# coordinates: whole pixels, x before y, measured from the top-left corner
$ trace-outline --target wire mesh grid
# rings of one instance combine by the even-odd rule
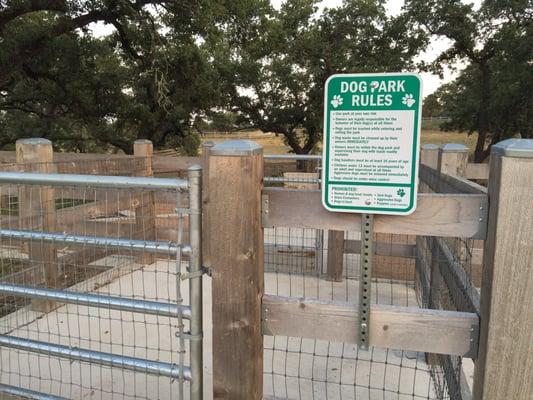
[[[372,347],[367,351],[359,350],[355,344],[337,343],[311,339],[267,336],[265,340],[265,395],[281,399],[431,399],[438,398],[430,381],[429,368],[422,353],[383,349]],[[344,254],[342,276],[334,278],[328,268],[329,231],[305,229],[273,228],[265,230],[265,293],[275,295],[351,302],[357,303],[359,295],[359,254],[355,254],[355,249],[346,249],[352,253]],[[375,255],[371,295],[372,303],[413,307],[418,305],[416,297],[414,280],[415,276],[415,257],[396,257]],[[398,248],[391,235],[378,235],[381,253],[386,254],[386,248]],[[355,230],[343,233],[344,243],[356,245],[360,239],[360,234]],[[414,242],[414,237],[400,238],[409,243]]]
[[[315,189],[320,182],[321,160],[315,157],[311,159],[290,159],[289,157],[297,155],[270,155],[271,158],[266,160],[264,168],[265,179],[265,184],[272,186],[282,186],[291,189]]]
[[[483,250],[484,242],[480,240],[456,237],[417,237],[417,295],[422,306],[433,309],[471,312],[479,315]],[[460,357],[447,355],[427,354],[426,358],[431,366],[431,371],[438,396],[447,396],[451,399],[463,400],[465,393],[470,392],[469,383],[472,379],[474,365],[472,360]],[[442,176],[435,170],[423,166],[423,178],[420,184],[420,191],[427,193],[461,193],[446,181],[446,176]]]
[[[371,347],[368,351],[361,350],[354,344],[280,336],[273,337],[265,336],[264,374],[265,384],[265,398],[288,399],[461,399],[462,361],[461,357]],[[476,312],[472,300],[478,298],[480,266],[480,241],[469,239],[428,237],[385,234],[374,234],[375,253],[372,274],[372,303],[397,306],[431,308]],[[353,231],[341,232],[277,227],[265,230],[265,294],[358,303],[360,256],[360,227],[354,227]],[[342,268],[340,274],[333,261],[328,262],[329,254],[340,239],[342,245]],[[458,285],[456,275],[448,273],[451,265],[462,272],[463,285]],[[317,189],[319,185],[302,182],[300,189]],[[436,271],[444,271],[445,278],[439,279]],[[427,185],[421,184],[422,191],[428,191]],[[436,252],[436,246],[444,246]],[[293,182],[283,184],[288,187]],[[476,283],[469,286],[465,282]]]
[[[187,263],[181,260],[181,247],[175,246],[155,254],[144,249],[117,248],[110,245],[93,246],[90,239],[105,237],[130,240],[187,243],[187,194],[180,191],[103,189],[61,186],[0,185],[0,227],[4,230],[23,230],[37,232],[53,232],[69,236],[77,235],[88,239],[73,243],[49,243],[36,239],[24,240],[2,237],[0,241],[0,283],[49,288],[170,304],[183,304],[188,295],[187,285],[181,284],[180,276]],[[66,346],[70,349],[83,349],[163,363],[171,366],[169,371],[151,371],[140,363],[136,371],[102,364],[57,357],[44,351],[37,353],[4,346],[0,347],[0,383],[68,398],[139,399],[181,398],[188,384],[177,366],[187,364],[189,356],[185,351],[183,334],[189,327],[182,314],[167,316],[123,311],[100,305],[96,307],[0,294],[0,335]],[[103,160],[92,163],[76,172],[90,173],[104,169],[109,173],[124,174],[124,164],[117,170]],[[141,159],[130,165],[129,175],[142,173],[145,160]],[[157,224],[158,219],[165,221],[160,229]],[[62,168],[56,163],[52,166],[57,170]]]

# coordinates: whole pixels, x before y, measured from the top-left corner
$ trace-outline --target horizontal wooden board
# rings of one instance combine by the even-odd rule
[[[470,313],[379,305],[372,305],[370,314],[369,345],[384,348],[464,356],[472,356],[472,343],[477,343],[476,333],[479,320],[476,314]],[[268,335],[298,337],[348,343],[358,343],[358,325],[357,305],[345,302],[323,301],[264,295],[262,304],[263,312],[263,334]]]
[[[54,162],[67,162],[72,161],[72,162],[84,160],[98,160],[121,159],[132,159],[137,157],[132,155],[103,153],[70,153],[54,152]],[[16,156],[15,151],[0,151],[0,163],[16,163]]]
[[[489,176],[489,163],[468,163],[466,168],[465,175],[466,179],[488,180]]]
[[[425,165],[420,164],[419,176],[422,183],[428,185],[432,191],[443,193],[472,194],[487,194],[487,188],[483,186],[471,181],[466,178],[458,176],[447,175]]]
[[[168,173],[171,172],[185,172],[190,166],[195,165],[201,165],[203,160],[199,157],[184,157],[162,156],[154,156],[152,165],[154,174]]]
[[[441,174],[440,178],[444,183],[444,187],[448,188],[448,192],[454,193],[475,194],[487,194],[487,188],[474,182],[462,177],[443,174]]]
[[[472,238],[485,239],[486,229],[487,196],[480,194],[475,195],[463,194],[419,194],[417,210],[412,214],[407,216],[374,215],[374,233],[389,233],[415,235]],[[359,214],[329,212],[321,204],[321,192],[317,190],[297,190],[277,188],[264,188],[263,193],[263,227],[286,227],[354,231],[360,230],[361,221]]]

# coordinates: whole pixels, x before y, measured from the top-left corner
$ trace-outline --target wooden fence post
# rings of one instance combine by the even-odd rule
[[[439,146],[434,144],[426,144],[421,147],[420,158],[420,163],[428,166],[434,169],[437,169],[438,164]]]
[[[209,202],[208,175],[209,167],[210,149],[215,146],[215,143],[211,141],[206,141],[201,144],[202,149],[201,162],[202,167],[203,171],[202,178],[202,197],[203,207],[205,208]],[[209,245],[210,241],[209,236],[209,231],[205,226],[202,232],[202,241],[203,247],[202,252],[204,265],[208,265],[210,259],[209,254]]]
[[[338,282],[342,281],[345,240],[344,236],[345,232],[343,231],[339,231],[329,230],[327,236],[328,240],[327,251],[327,274],[326,279],[330,281],[334,281]]]
[[[56,232],[56,210],[54,189],[50,187],[29,185],[21,187],[19,194],[19,216],[20,230],[38,230],[44,232]],[[52,173],[56,171],[53,161],[53,151],[52,144],[48,139],[34,138],[30,139],[20,139],[16,141],[16,162],[24,165],[24,172]],[[33,284],[54,288],[58,286],[58,275],[57,251],[52,244],[44,244],[38,241],[31,241],[25,246],[36,272]],[[55,308],[55,302],[39,300],[32,300],[31,307],[34,311],[47,312]]]
[[[153,190],[142,194],[141,199],[141,204],[135,208],[135,214],[136,224],[135,228],[136,232],[135,236],[139,239],[148,240],[156,240],[156,219],[155,198]],[[145,158],[145,169],[138,176],[153,177],[153,145],[150,140],[141,139],[134,141],[134,156]],[[154,254],[143,252],[137,258],[137,262],[141,264],[150,264],[154,263],[156,258]]]
[[[442,174],[457,176],[462,176],[465,172],[468,159],[468,148],[461,144],[450,143],[442,145],[439,149],[438,154],[437,170]],[[440,272],[439,263],[440,258],[438,246],[436,240],[430,239],[431,263],[430,282],[429,305],[433,308],[442,308],[444,304],[448,303],[442,298],[440,289],[443,284],[442,282],[443,278]],[[444,239],[454,254],[458,254],[457,242],[446,239]],[[439,192],[446,193],[448,188],[444,187],[441,179],[438,186]]]
[[[153,176],[153,168],[152,164],[153,158],[153,143],[149,140],[143,139],[139,139],[134,142],[134,156],[141,157],[146,159],[145,167],[145,171],[143,172],[142,176],[149,176],[147,177]]]
[[[432,245],[432,239],[421,236],[417,236],[415,241],[417,250],[415,264],[415,290],[422,302],[423,306],[428,306],[430,297],[429,292],[432,266],[433,262],[432,258],[433,252],[429,251]],[[434,144],[425,144],[421,146],[420,155],[420,164],[425,165],[433,169],[438,170],[439,146]],[[419,179],[418,189],[420,193],[427,193],[432,191],[428,184]]]
[[[443,174],[455,176],[464,177],[468,163],[468,148],[462,144],[448,143],[441,146],[439,150],[437,168],[440,174]],[[449,192],[449,188],[443,186],[444,183],[441,179],[439,191],[443,193]]]
[[[209,238],[206,265],[212,272],[213,364],[213,390],[215,399],[248,400],[258,400],[262,398],[263,362],[263,344],[261,328],[261,304],[264,286],[263,281],[264,246],[261,218],[261,197],[263,173],[263,154],[262,147],[249,140],[235,140],[215,145],[209,152],[209,165],[207,173],[207,186],[209,191],[205,208],[204,228]]]
[[[441,146],[439,150],[438,163],[438,170],[442,173],[449,175],[460,176],[464,176],[465,174],[468,162],[468,149],[464,144],[449,143]]]
[[[508,139],[492,147],[488,193],[490,202],[487,238],[484,249],[480,314],[480,340],[478,358],[475,364],[474,383],[474,400],[498,400],[505,399],[522,400],[531,399],[533,389],[533,275],[533,139]]]

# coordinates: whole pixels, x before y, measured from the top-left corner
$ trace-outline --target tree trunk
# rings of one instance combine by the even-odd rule
[[[481,89],[481,93],[478,114],[478,133],[474,156],[475,162],[480,163],[487,157],[487,152],[485,149],[485,144],[489,130],[489,123],[490,91],[490,71],[486,61],[483,61],[478,65],[481,73],[480,79]]]

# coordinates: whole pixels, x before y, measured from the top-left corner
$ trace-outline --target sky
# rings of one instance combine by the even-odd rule
[[[436,90],[443,84],[451,81],[456,77],[462,66],[457,65],[455,70],[445,69],[443,79],[436,75],[428,73],[421,73],[423,84],[423,95],[424,97],[432,93]],[[444,50],[449,47],[449,41],[443,38],[435,38],[426,51],[419,56],[420,60],[430,61],[434,59]],[[386,6],[387,12],[391,16],[399,14],[404,3],[404,0],[387,0]],[[103,36],[112,32],[114,28],[110,25],[104,25],[100,23],[92,26],[93,32],[98,36]],[[342,5],[342,0],[322,0],[319,5],[319,13],[325,8],[332,8]],[[278,9],[284,0],[271,0],[272,5]],[[470,0],[478,8],[482,0]],[[354,74],[358,71],[352,71]]]

